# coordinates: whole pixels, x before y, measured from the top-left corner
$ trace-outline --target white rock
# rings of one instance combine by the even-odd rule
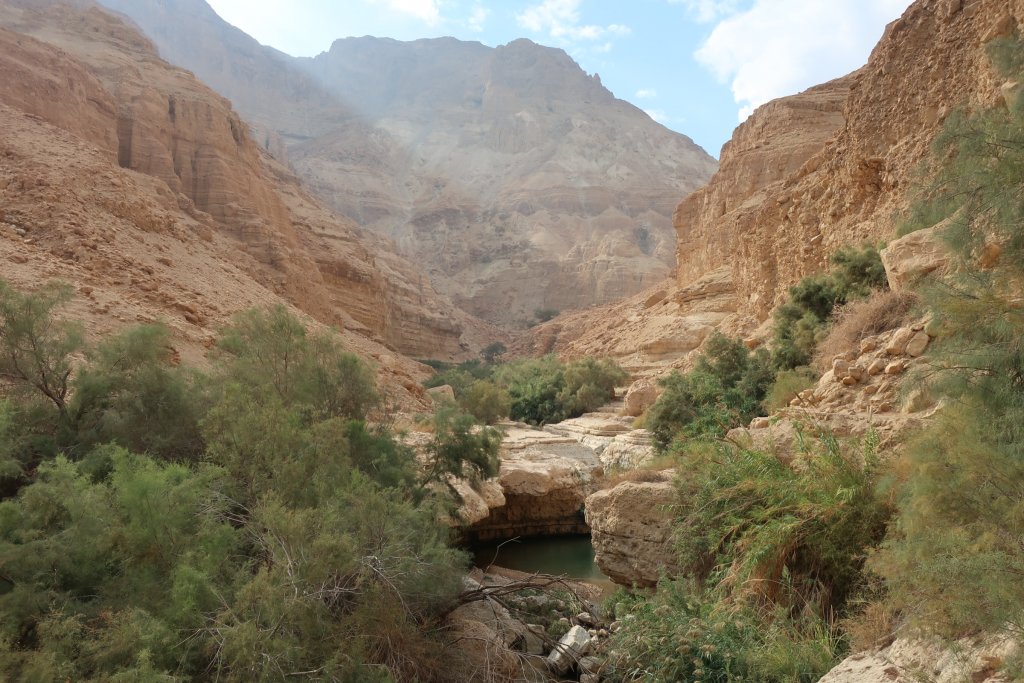
[[[585,629],[579,626],[573,626],[559,641],[547,658],[548,667],[557,675],[562,676],[569,672],[577,661],[587,653],[591,644],[591,638]]]

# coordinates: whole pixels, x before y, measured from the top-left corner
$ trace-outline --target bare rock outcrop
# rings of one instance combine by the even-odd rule
[[[365,226],[394,240],[408,257],[424,265],[436,288],[472,313],[504,324],[530,321],[536,309],[570,310],[625,298],[669,276],[676,247],[671,215],[680,197],[705,183],[718,164],[692,141],[657,124],[635,107],[613,97],[596,76],[587,75],[566,53],[522,40],[494,48],[449,38],[404,42],[368,37],[337,40],[329,51],[311,59],[294,59],[264,46],[221,21],[203,0],[101,0],[138,21],[168,59],[194,71],[257,123],[260,144],[272,149],[278,139],[305,182],[337,210]]]
[[[601,466],[593,451],[572,438],[517,425],[508,427],[501,449],[501,468],[497,480],[502,494],[499,505],[491,507],[486,517],[482,517],[466,529],[465,535],[472,540],[487,540],[520,537],[587,533],[588,528],[582,511],[588,494],[593,490],[593,472]],[[491,497],[492,502],[499,502],[498,497]]]
[[[911,287],[925,277],[932,274],[941,274],[948,267],[950,260],[949,250],[941,241],[940,232],[948,222],[944,222],[934,227],[916,231],[890,242],[880,253],[890,287],[896,291],[902,291]]]
[[[646,353],[635,340],[662,336],[659,331],[673,326],[662,317],[668,315],[695,322],[694,310],[719,312],[711,327],[746,338],[764,338],[770,314],[797,280],[826,269],[830,255],[843,246],[893,239],[899,212],[906,207],[933,140],[949,113],[959,106],[986,107],[1003,102],[1003,82],[993,68],[983,44],[993,38],[1010,34],[1024,17],[1024,6],[999,0],[975,0],[971,2],[915,2],[887,30],[864,67],[845,77],[762,106],[742,125],[722,151],[720,168],[708,185],[683,200],[674,215],[678,239],[678,269],[674,282],[658,283],[628,301],[558,318],[532,331],[532,347],[538,351],[556,351],[569,358],[595,352],[621,359],[637,374],[656,376],[671,366],[686,366],[693,326],[673,337],[687,343],[649,346]],[[677,308],[672,293],[685,290],[725,269],[729,270],[730,306],[723,308],[718,294],[696,298]],[[925,262],[907,268],[938,267],[923,235],[912,236]],[[666,355],[658,359],[651,351],[663,350]]]
[[[586,517],[590,528],[598,566],[605,575],[621,585],[654,586],[663,575],[672,575],[676,565],[672,537],[672,519],[671,508],[675,501],[676,490],[672,480],[674,473],[667,471],[653,476],[656,481],[625,481],[613,487],[599,491],[589,496],[586,501]]]
[[[230,104],[183,71],[160,61],[147,39],[121,21],[96,8],[50,7],[48,2],[0,2],[0,129],[0,194],[2,201],[0,257],[12,264],[3,277],[25,288],[56,277],[75,284],[83,295],[71,311],[98,334],[131,322],[167,321],[185,359],[199,363],[221,325],[240,309],[282,303],[342,332],[348,346],[377,366],[388,390],[403,405],[422,405],[426,397],[418,383],[426,369],[395,353],[459,356],[491,335],[490,328],[465,316],[433,291],[425,277],[386,243],[327,210],[304,191],[295,176],[260,151]]]
[[[1001,666],[1016,650],[1016,644],[1010,639],[991,638],[987,640],[963,639],[951,646],[938,642],[901,637],[884,649],[855,654],[847,658],[821,679],[820,683],[911,683],[924,680],[940,683],[958,683],[965,680],[974,683],[1007,683],[1012,679],[998,672]]]

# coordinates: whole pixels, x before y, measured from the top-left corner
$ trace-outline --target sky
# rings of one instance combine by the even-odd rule
[[[864,64],[887,24],[900,16],[912,0],[491,0],[207,0],[223,18],[265,44],[295,56],[313,56],[328,49],[335,38],[370,35],[406,40],[447,36],[497,46],[522,37],[566,50],[588,74],[599,73],[604,84],[618,97],[633,103],[664,126],[689,136],[716,158],[737,124],[761,104],[849,73]]]

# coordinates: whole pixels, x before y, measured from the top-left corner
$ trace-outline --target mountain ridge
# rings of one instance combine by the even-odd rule
[[[104,4],[128,15],[148,32],[165,55],[208,81],[256,123],[260,143],[291,163],[309,186],[337,211],[394,240],[405,254],[426,268],[436,288],[471,313],[509,326],[529,323],[536,308],[575,309],[621,298],[667,276],[674,265],[674,241],[670,215],[680,199],[708,179],[718,163],[688,138],[662,127],[634,106],[617,99],[563,51],[522,40],[496,48],[452,38],[405,42],[373,38],[340,39],[318,57],[287,60],[235,32],[228,46],[208,44],[214,28],[177,7],[196,8],[203,0],[105,0]],[[309,99],[259,75],[260,64],[301,72]],[[382,53],[357,75],[354,48]],[[247,53],[258,60],[251,69],[244,68]],[[272,104],[288,99],[290,110]]]

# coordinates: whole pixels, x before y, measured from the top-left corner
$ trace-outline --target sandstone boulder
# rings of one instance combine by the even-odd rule
[[[625,396],[624,411],[626,415],[635,417],[641,415],[657,400],[659,393],[657,385],[653,382],[649,380],[641,379],[633,383],[629,388]]]
[[[946,223],[931,228],[910,233],[892,242],[880,252],[890,287],[895,291],[901,291],[907,289],[929,274],[942,271],[949,265],[949,252],[942,242],[939,233]]]
[[[974,683],[1002,683],[1010,680],[997,673],[998,665],[1015,651],[1012,641],[994,638],[982,642],[966,639],[957,642],[954,647],[943,646],[942,643],[902,638],[880,651],[855,654],[847,658],[821,679],[819,683],[915,683],[924,679],[935,683],[958,683],[965,680]]]
[[[597,564],[604,574],[617,583],[627,585],[654,586],[662,575],[671,575],[677,568],[671,541],[672,527],[671,507],[675,499],[675,487],[671,480],[674,473],[668,472],[662,474],[665,480],[652,482],[626,481],[612,488],[596,492],[586,499],[586,518],[590,526]]]
[[[923,331],[919,331],[909,341],[906,346],[905,353],[910,356],[915,358],[921,356],[926,349],[930,341],[929,335]]]

